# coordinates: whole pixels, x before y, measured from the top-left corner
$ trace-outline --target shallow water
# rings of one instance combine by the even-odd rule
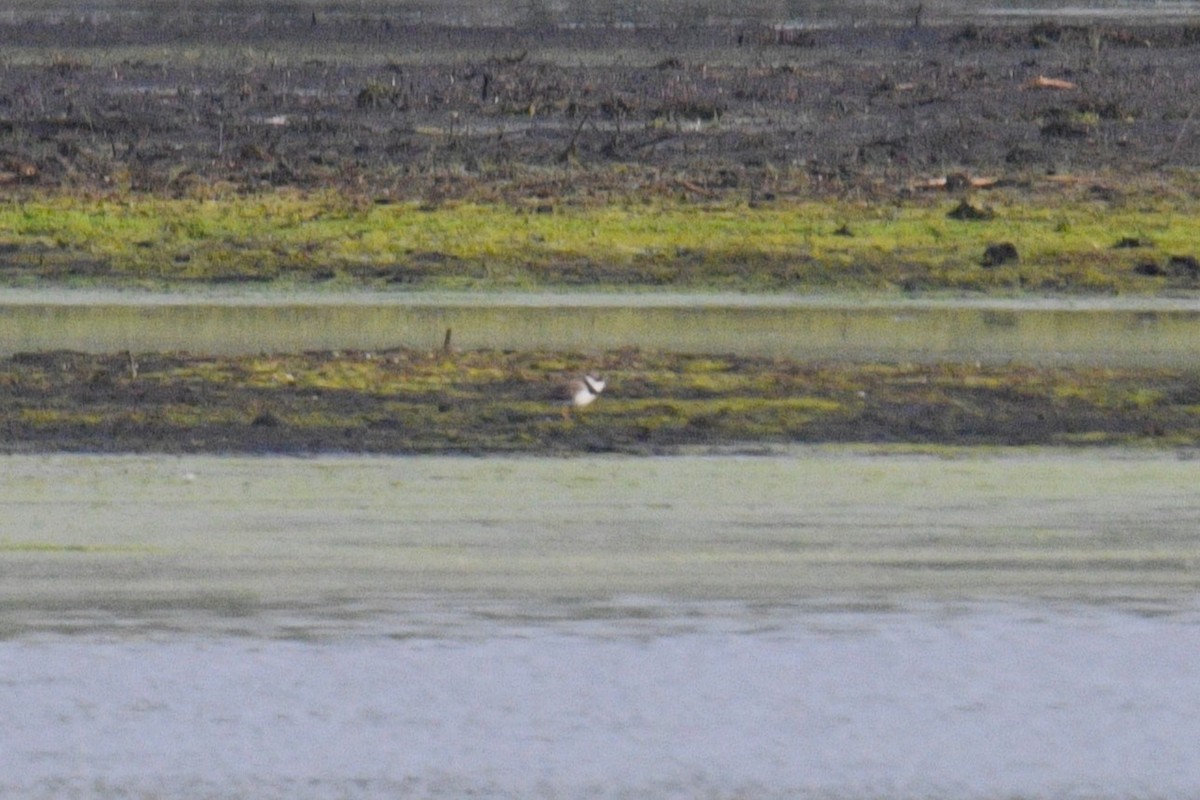
[[[1189,798],[1200,789],[1200,763],[1193,757],[1200,723],[1197,614],[1145,617],[1104,610],[997,605],[876,612],[808,613],[758,629],[635,636],[501,627],[476,640],[367,638],[308,643],[227,637],[115,640],[52,639],[0,645],[4,690],[0,695],[0,797],[489,798],[863,798]]]
[[[1115,451],[950,451],[940,456],[839,449],[805,449],[758,457],[454,459],[17,456],[0,459],[0,797],[458,798],[777,797],[822,798],[1188,798],[1200,793],[1200,764],[1191,755],[1200,732],[1200,565],[1198,463],[1176,455]]]
[[[454,346],[467,349],[599,351],[630,347],[670,352],[722,353],[799,359],[1022,362],[1044,364],[1193,367],[1200,342],[1200,303],[1193,299],[1120,298],[1028,299],[899,299],[881,296],[844,297],[713,294],[496,294],[272,293],[250,294],[18,290],[0,290],[0,353],[61,349],[91,352],[155,352],[183,350],[205,355],[340,349],[439,348],[450,329]]]
[[[536,458],[405,458],[331,457],[314,459],[134,456],[12,456],[1,459],[5,477],[0,489],[0,626],[18,634],[70,614],[108,610],[126,620],[141,613],[185,627],[209,625],[195,611],[253,629],[258,613],[283,608],[355,616],[377,604],[385,611],[408,598],[468,596],[538,603],[605,600],[617,596],[774,602],[816,597],[982,599],[1031,595],[1090,601],[1123,595],[1170,599],[1200,588],[1198,462],[1176,456],[1114,451],[942,451],[948,458],[901,452],[881,456],[830,447],[763,456]]]

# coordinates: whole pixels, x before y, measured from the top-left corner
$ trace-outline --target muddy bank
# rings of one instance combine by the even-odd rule
[[[1200,439],[1200,373],[1189,370],[1049,368],[1014,366],[802,363],[788,360],[663,355],[624,350],[593,356],[566,353],[474,351],[465,353],[396,350],[220,358],[156,353],[100,355],[60,352],[18,354],[0,362],[0,448],[11,453],[48,451],[270,453],[571,453],[588,452],[669,453],[687,449],[751,448],[797,442],[834,442],[992,445],[1152,443],[1159,446],[1190,447]],[[592,407],[566,415],[554,396],[558,381],[588,369],[607,377],[608,389]]]
[[[650,193],[697,201],[730,196],[758,201],[826,193],[877,196],[911,190],[912,181],[951,174],[950,189],[970,186],[958,173],[985,174],[1019,184],[1046,173],[1110,174],[1095,183],[1098,202],[1118,202],[1133,178],[1200,164],[1200,129],[1191,124],[1200,89],[1193,75],[1200,25],[1120,22],[995,24],[931,19],[922,25],[890,18],[891,25],[792,29],[761,22],[712,19],[693,25],[469,27],[421,24],[384,8],[327,14],[290,4],[175,14],[11,14],[0,19],[8,60],[0,76],[0,180],[17,190],[61,188],[195,194],[225,187],[245,192],[271,187],[338,188],[380,201],[415,197],[433,203],[460,196],[578,202]]]

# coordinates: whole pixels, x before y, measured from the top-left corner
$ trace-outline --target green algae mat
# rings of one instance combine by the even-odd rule
[[[646,197],[604,203],[506,202],[371,202],[369,198],[285,190],[184,199],[132,193],[93,198],[42,193],[0,203],[0,282],[15,285],[50,283],[90,286],[159,287],[242,283],[286,287],[469,289],[622,288],[761,291],[1034,292],[1156,294],[1200,289],[1200,266],[1194,233],[1200,202],[1182,178],[1174,184],[1131,194],[1118,203],[1099,201],[1087,187],[1014,185],[956,199],[941,193],[878,201],[820,200],[698,202]]]

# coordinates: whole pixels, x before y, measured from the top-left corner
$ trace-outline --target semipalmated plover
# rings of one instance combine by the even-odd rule
[[[565,416],[571,409],[584,407],[594,402],[606,386],[606,382],[598,377],[589,374],[577,379],[570,380],[562,388],[563,412]]]

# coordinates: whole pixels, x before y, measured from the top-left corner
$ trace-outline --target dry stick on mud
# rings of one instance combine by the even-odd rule
[[[565,148],[558,157],[559,163],[566,163],[572,157],[577,155],[577,142],[584,126],[589,122],[592,113],[590,109],[583,117],[575,128],[571,137]]]
[[[1196,111],[1193,107],[1183,122],[1177,135],[1167,156],[1159,166],[1163,166],[1173,161],[1176,155],[1186,133],[1195,116]]]

